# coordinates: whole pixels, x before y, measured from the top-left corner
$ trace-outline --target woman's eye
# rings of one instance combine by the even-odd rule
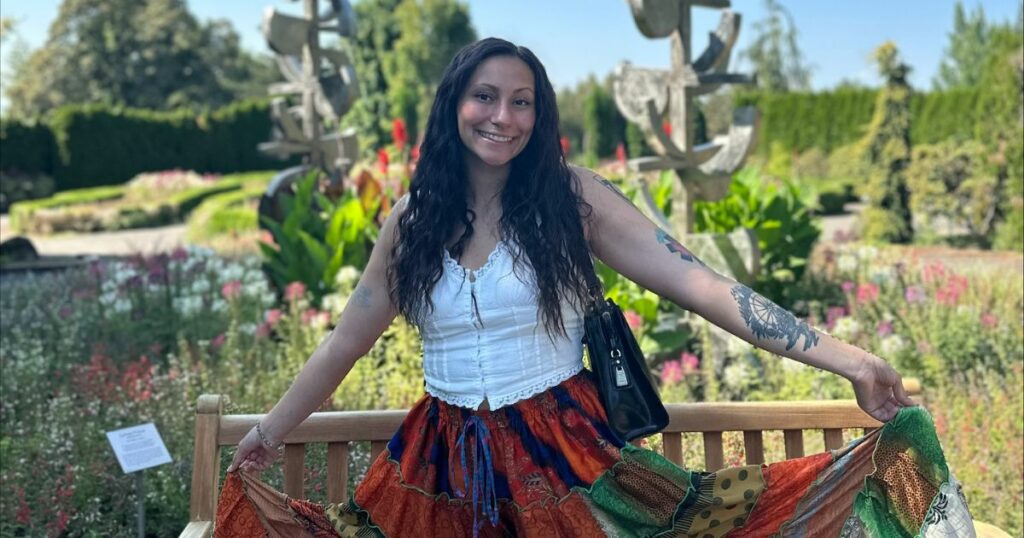
[[[525,99],[518,99],[514,102],[519,106],[530,106],[531,102]]]
[[[476,96],[479,100],[484,101],[488,101],[492,99],[492,96],[488,94],[484,93],[480,93],[476,94]]]

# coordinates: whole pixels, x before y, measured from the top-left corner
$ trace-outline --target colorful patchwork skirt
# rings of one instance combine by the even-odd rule
[[[948,470],[929,416],[922,408],[905,408],[888,424],[836,451],[764,465],[733,467],[712,473],[684,470],[652,451],[621,443],[609,429],[591,377],[586,371],[541,394],[491,412],[455,407],[427,394],[414,406],[386,449],[377,457],[348,503],[327,506],[290,498],[245,473],[229,473],[220,497],[215,536],[447,537],[494,536],[548,537],[789,536],[897,537],[904,536],[974,536],[972,522],[960,489]]]

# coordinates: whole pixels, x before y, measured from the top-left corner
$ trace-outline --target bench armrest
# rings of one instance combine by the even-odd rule
[[[179,536],[179,538],[207,538],[213,536],[213,521],[194,521],[189,523]]]

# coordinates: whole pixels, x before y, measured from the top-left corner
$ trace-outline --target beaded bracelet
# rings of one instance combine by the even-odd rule
[[[262,430],[259,420],[256,424],[256,431],[264,446],[272,450],[279,452],[282,450],[283,443],[281,443],[276,446],[269,442]]]

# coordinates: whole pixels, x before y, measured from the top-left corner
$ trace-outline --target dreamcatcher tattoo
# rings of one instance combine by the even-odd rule
[[[747,286],[740,284],[731,289],[731,294],[738,303],[741,316],[756,338],[775,339],[783,339],[787,341],[786,350],[792,349],[802,335],[804,339],[802,351],[806,351],[818,343],[819,337],[806,322],[799,321],[790,313],[764,297],[756,293]]]

